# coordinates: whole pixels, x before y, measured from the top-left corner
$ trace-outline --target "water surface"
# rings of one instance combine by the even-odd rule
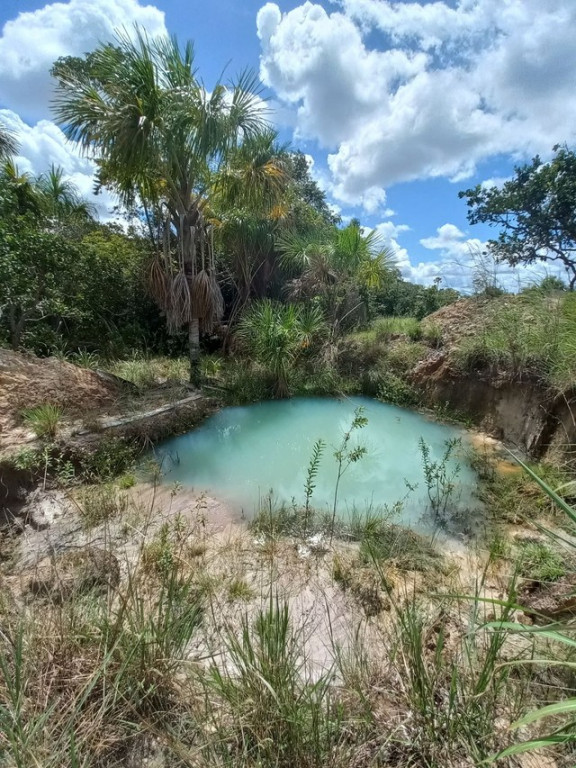
[[[368,425],[354,433],[348,448],[360,445],[366,448],[366,455],[348,468],[342,478],[339,493],[338,512],[341,517],[349,517],[354,509],[359,512],[403,501],[403,509],[399,521],[425,529],[430,528],[432,523],[419,443],[421,437],[429,447],[431,461],[441,460],[448,439],[462,437],[463,443],[457,458],[451,461],[451,469],[460,464],[453,501],[461,511],[479,507],[472,493],[477,479],[465,459],[466,437],[462,430],[430,420],[418,413],[362,397],[342,398],[297,398],[222,409],[190,433],[164,441],[155,450],[162,461],[165,482],[175,482],[217,496],[248,517],[258,508],[259,502],[271,492],[279,502],[303,504],[305,496],[304,485],[314,443],[320,438],[326,443],[315,482],[316,486],[311,503],[317,509],[328,512],[332,509],[337,471],[337,462],[334,455],[351,424],[356,407],[363,406]]]

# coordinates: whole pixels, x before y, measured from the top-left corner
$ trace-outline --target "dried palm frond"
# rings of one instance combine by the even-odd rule
[[[168,278],[160,255],[155,255],[150,262],[147,271],[147,284],[149,293],[161,309],[167,309],[169,302],[169,295],[170,291]]]
[[[191,282],[191,292],[192,310],[193,314],[201,320],[203,332],[211,332],[215,324],[222,316],[224,309],[224,304],[222,294],[215,277],[204,270],[194,276]]]
[[[173,332],[189,321],[191,317],[191,297],[190,290],[187,279],[183,272],[178,272],[171,282],[170,290],[169,305],[167,309],[167,319],[170,332]]]

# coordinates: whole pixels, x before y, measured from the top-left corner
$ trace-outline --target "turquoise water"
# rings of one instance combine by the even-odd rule
[[[453,498],[460,511],[479,507],[472,494],[477,479],[463,456],[466,447],[464,431],[429,420],[421,414],[361,397],[345,398],[297,398],[223,409],[190,433],[165,441],[157,446],[156,453],[162,462],[165,483],[175,482],[217,496],[248,517],[257,509],[260,501],[271,492],[279,502],[303,504],[307,469],[315,441],[321,438],[326,444],[316,480],[316,487],[310,503],[318,510],[332,510],[337,469],[334,453],[351,424],[355,408],[362,405],[369,424],[353,434],[349,447],[359,446],[366,447],[366,455],[347,470],[341,480],[338,508],[339,516],[348,517],[354,508],[360,512],[404,501],[399,521],[426,529],[432,524],[419,444],[421,436],[429,446],[432,461],[442,458],[447,439],[462,437],[462,448],[450,466],[461,465]]]

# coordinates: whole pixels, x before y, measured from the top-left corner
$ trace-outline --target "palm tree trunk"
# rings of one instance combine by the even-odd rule
[[[195,387],[199,387],[201,382],[200,367],[200,345],[199,320],[197,317],[193,317],[190,321],[188,328],[189,334],[189,349],[190,371],[190,383]]]

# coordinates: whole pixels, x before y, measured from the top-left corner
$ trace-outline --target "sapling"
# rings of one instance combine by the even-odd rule
[[[308,528],[310,512],[310,501],[316,486],[315,482],[323,452],[325,447],[325,443],[322,439],[318,439],[314,444],[310,460],[307,471],[305,486],[304,529],[304,534],[308,533]]]
[[[333,507],[331,523],[330,542],[331,547],[334,533],[338,496],[341,478],[352,464],[357,462],[366,455],[367,450],[364,446],[349,447],[350,440],[354,432],[365,427],[368,423],[368,419],[364,414],[364,408],[360,406],[354,410],[354,417],[350,427],[344,434],[341,443],[333,455],[337,461],[338,469],[334,493]]]
[[[461,445],[461,438],[453,438],[445,441],[445,450],[440,460],[436,461],[431,460],[430,447],[421,437],[419,442],[422,459],[422,464],[429,501],[434,517],[441,522],[444,522],[447,509],[456,490],[456,479],[460,473],[462,467],[457,462],[451,470],[450,462],[456,448]]]

